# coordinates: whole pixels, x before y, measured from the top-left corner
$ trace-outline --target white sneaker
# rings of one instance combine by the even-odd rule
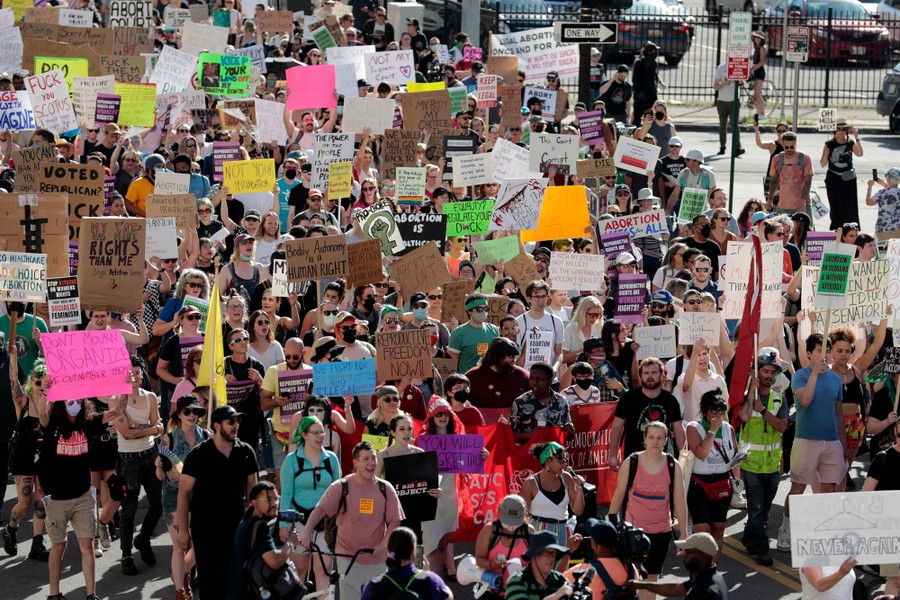
[[[108,524],[103,524],[99,522],[97,524],[97,529],[100,543],[103,549],[109,549],[111,546],[111,541]]]
[[[101,540],[95,537],[93,541],[93,546],[94,550],[95,558],[99,558],[103,556],[104,552],[101,546]]]
[[[733,494],[731,500],[730,507],[736,509],[745,509],[747,506],[747,502],[744,493],[738,494]]]
[[[790,552],[791,548],[791,538],[789,526],[788,528],[783,525],[778,529],[778,535],[776,547],[777,550],[785,552]]]

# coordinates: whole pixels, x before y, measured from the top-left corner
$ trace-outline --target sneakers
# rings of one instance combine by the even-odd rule
[[[726,147],[724,146],[720,146],[720,148],[717,154],[718,155],[724,155],[726,152]]]
[[[101,546],[101,542],[99,538],[95,537],[93,540],[93,547],[95,558],[99,558],[103,556],[104,552]]]
[[[47,597],[47,600],[67,600],[65,596],[62,593],[50,596]],[[91,600],[89,596],[88,600]]]
[[[140,535],[134,537],[133,542],[133,547],[139,551],[142,561],[149,566],[155,566],[157,561],[149,540]]]
[[[730,508],[741,509],[746,509],[747,505],[746,499],[744,493],[738,494],[733,494],[731,500]]]
[[[741,148],[736,151],[735,155],[738,157],[744,154],[745,154],[746,150],[743,148]]]
[[[18,528],[14,528],[7,525],[2,531],[2,535],[4,547],[4,550],[8,555],[13,556],[17,555],[17,532]]]
[[[778,535],[776,547],[777,550],[786,552],[790,552],[791,548],[791,538],[790,531],[789,527],[781,526],[778,531]]]
[[[32,547],[28,555],[28,559],[35,560],[41,562],[48,562],[50,554],[48,549],[44,545],[43,536],[33,539]]]
[[[138,574],[138,570],[131,555],[128,555],[121,558],[121,572],[125,575],[133,576]]]
[[[111,548],[111,538],[108,524],[103,524],[98,521],[97,527],[99,538],[100,543],[103,549],[107,549]]]
[[[100,598],[98,595],[94,594],[91,594],[86,596],[86,600],[100,600]]]
[[[762,551],[757,553],[754,558],[755,558],[756,563],[762,566],[772,566],[774,562],[770,554],[768,549]]]

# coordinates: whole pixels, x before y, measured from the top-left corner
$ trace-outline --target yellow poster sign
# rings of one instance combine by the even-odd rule
[[[273,159],[260,159],[258,160],[250,160],[232,161],[223,163],[224,185],[228,187],[230,193],[235,194],[240,193],[271,192],[275,184],[275,165]]]
[[[156,90],[156,84],[127,83],[115,82],[115,94],[122,96],[120,112],[117,123],[128,125],[146,127],[153,127],[155,120]]]
[[[349,198],[351,194],[352,162],[344,162],[332,163],[328,166],[329,170],[328,185],[328,193],[330,198]]]
[[[63,72],[65,81],[70,92],[72,88],[72,77],[88,77],[89,73],[90,65],[88,60],[84,58],[72,58],[35,56],[35,73],[40,74],[58,69]]]

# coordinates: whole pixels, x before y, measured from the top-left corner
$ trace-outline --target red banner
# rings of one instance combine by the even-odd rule
[[[609,470],[608,464],[609,450],[609,433],[613,424],[616,402],[572,406],[570,412],[576,433],[572,439],[567,440],[566,445],[569,456],[569,465],[588,482],[597,486],[597,505],[609,505],[616,486],[616,473]]]

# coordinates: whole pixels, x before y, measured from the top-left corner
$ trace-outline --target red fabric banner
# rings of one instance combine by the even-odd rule
[[[576,434],[565,443],[569,456],[569,466],[588,482],[597,486],[597,505],[609,505],[616,486],[617,474],[608,468],[609,446],[609,433],[613,424],[616,402],[572,406],[570,412]],[[621,448],[617,450],[621,457]]]

